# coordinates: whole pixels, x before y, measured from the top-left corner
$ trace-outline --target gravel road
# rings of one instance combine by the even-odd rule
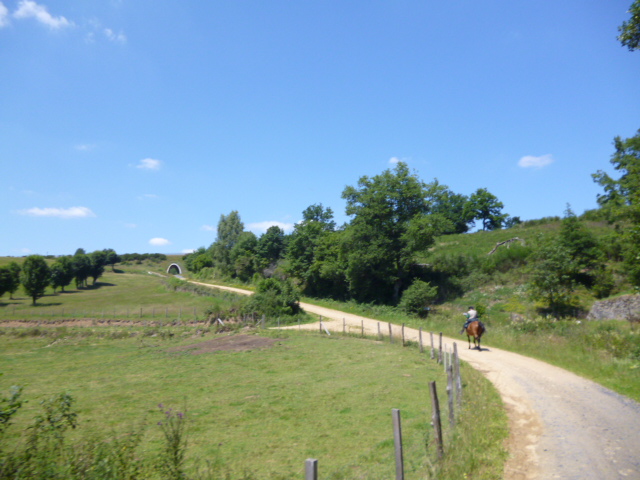
[[[455,339],[443,337],[443,343],[450,345],[457,341],[460,358],[481,372],[495,385],[505,404],[510,424],[508,447],[510,456],[505,467],[504,478],[508,480],[547,480],[551,479],[578,480],[640,479],[640,404],[570,372],[533,359],[485,345],[481,351],[467,349],[466,336]],[[351,331],[360,331],[362,324],[367,334],[378,335],[378,321],[309,304],[301,303],[306,312],[322,315],[324,327],[331,331],[342,331],[344,323]],[[406,327],[404,336],[408,340],[418,341],[418,331]],[[381,324],[381,332],[388,337],[388,324]],[[246,294],[251,292],[226,287],[226,289]],[[319,329],[316,324],[301,326],[310,329]],[[400,326],[394,326],[394,336],[400,333]],[[456,323],[451,330],[456,331],[460,326]],[[484,340],[490,342],[490,331]]]

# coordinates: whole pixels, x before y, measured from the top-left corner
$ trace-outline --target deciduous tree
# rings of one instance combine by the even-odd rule
[[[631,51],[640,49],[640,0],[635,0],[630,7],[629,12],[631,16],[628,21],[624,21],[618,29],[620,33],[618,40]]]
[[[480,188],[470,196],[466,208],[467,218],[472,219],[469,221],[482,220],[482,227],[483,231],[500,229],[508,216],[502,213],[503,203],[499,201],[497,197],[489,192],[486,188]]]
[[[22,266],[21,277],[21,283],[27,295],[32,298],[33,305],[35,305],[37,299],[43,296],[46,288],[49,284],[50,280],[50,270],[43,256],[37,255],[31,255],[26,258]]]

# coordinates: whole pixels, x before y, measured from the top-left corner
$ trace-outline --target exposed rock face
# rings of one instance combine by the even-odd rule
[[[626,295],[617,298],[598,301],[594,303],[587,317],[590,320],[617,319],[630,319],[640,317],[640,295]]]

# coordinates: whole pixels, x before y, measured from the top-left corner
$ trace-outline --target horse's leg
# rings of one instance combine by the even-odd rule
[[[469,346],[468,348],[471,349],[471,344],[470,340],[471,336],[470,338],[469,334],[467,334]]]

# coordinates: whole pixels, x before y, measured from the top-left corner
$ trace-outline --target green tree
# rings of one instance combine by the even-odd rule
[[[20,285],[20,279],[21,267],[17,262],[13,261],[6,266],[9,270],[10,274],[8,283],[8,287],[6,291],[10,293],[10,299],[12,299],[14,294],[18,289]]]
[[[622,45],[627,47],[631,51],[636,50],[640,48],[640,0],[636,0],[631,5],[628,13],[630,13],[631,17],[628,21],[624,21],[618,28],[619,34],[618,39]]]
[[[598,195],[598,202],[605,211],[611,221],[617,223],[620,234],[621,251],[631,279],[634,284],[640,286],[640,129],[635,136],[623,140],[619,136],[614,139],[615,152],[610,161],[616,171],[620,172],[620,177],[616,180],[603,171],[599,171],[592,175],[594,181],[604,188],[604,194]]]
[[[566,247],[557,239],[539,238],[536,245],[533,249],[528,266],[527,271],[529,277],[528,286],[529,293],[534,300],[540,301],[551,310],[552,314],[557,317],[563,315],[571,304],[572,298],[572,293],[576,286],[576,281],[579,271],[579,267]]]
[[[567,251],[576,264],[578,269],[587,271],[592,270],[601,265],[602,261],[598,243],[592,232],[586,228],[571,209],[568,204],[565,212],[565,216],[562,221],[559,236],[559,242]]]
[[[483,231],[500,229],[508,216],[507,214],[501,214],[504,204],[498,200],[496,196],[492,194],[485,188],[480,188],[471,195],[466,206],[466,212],[472,224],[476,220],[481,220]]]
[[[431,205],[429,213],[439,215],[450,224],[445,224],[443,234],[449,234],[466,233],[469,229],[469,225],[473,218],[470,218],[470,213],[466,206],[469,199],[467,196],[453,192],[445,186],[444,186],[431,197]],[[435,183],[437,186],[437,179]]]
[[[115,264],[120,262],[122,261],[120,256],[112,249],[106,249],[102,251],[105,253],[105,265],[110,265],[112,269],[112,272],[115,272]]]
[[[242,232],[238,238],[230,253],[231,263],[232,261],[235,276],[242,281],[247,282],[252,278],[255,273],[259,271],[261,267],[261,263],[256,253],[259,240],[253,232]]]
[[[351,295],[359,301],[374,302],[398,302],[401,290],[409,281],[415,253],[428,247],[432,242],[436,229],[427,215],[426,186],[415,174],[411,174],[407,165],[400,161],[393,171],[387,170],[373,178],[361,177],[357,187],[347,186],[341,196],[347,201],[346,213],[353,217],[344,234],[346,275]]]
[[[281,257],[285,249],[285,235],[284,230],[277,226],[270,226],[264,234],[260,236],[255,251],[259,257],[263,259],[267,265],[277,262]]]
[[[97,250],[88,255],[90,263],[89,275],[93,280],[93,285],[95,285],[97,279],[103,275],[105,267],[107,263],[107,254],[101,250]]]
[[[84,253],[77,251],[74,255],[72,259],[76,288],[87,287],[87,279],[89,278],[91,271],[91,262],[88,256]]]
[[[216,240],[209,248],[209,252],[214,262],[214,266],[220,269],[222,273],[229,276],[233,276],[233,264],[231,260],[231,251],[238,240],[241,234],[244,230],[244,225],[237,211],[233,211],[228,215],[221,215],[217,228],[217,236]]]
[[[21,277],[21,283],[27,295],[32,298],[33,305],[35,305],[37,299],[43,296],[46,288],[49,284],[50,280],[50,270],[44,258],[39,255],[30,255],[25,260],[22,266]]]
[[[315,204],[306,208],[302,213],[303,217],[302,221],[296,224],[288,242],[286,253],[287,265],[287,271],[291,274],[301,279],[306,286],[309,280],[308,275],[309,269],[313,263],[317,248],[321,238],[329,233],[334,231],[335,225],[331,208],[325,208],[320,204]]]
[[[0,298],[8,291],[11,279],[11,272],[7,266],[0,266]]]
[[[51,266],[51,285],[55,291],[59,287],[63,292],[65,287],[69,285],[74,278],[74,265],[71,257],[67,256],[63,256],[58,258]]]

